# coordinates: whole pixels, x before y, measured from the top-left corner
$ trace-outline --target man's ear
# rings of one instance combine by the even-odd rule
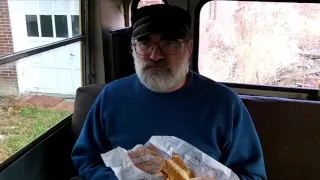
[[[189,40],[188,43],[188,48],[187,46],[188,54],[191,58],[193,51],[194,41],[193,40]]]

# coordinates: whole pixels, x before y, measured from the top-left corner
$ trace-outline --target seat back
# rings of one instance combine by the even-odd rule
[[[319,176],[320,168],[320,102],[284,99],[285,98],[260,97],[240,96],[248,109],[251,115],[259,135],[263,148],[268,178],[274,180],[284,180],[288,179],[292,180],[309,179],[315,179]]]
[[[129,76],[135,73],[134,64],[134,60],[132,55],[131,42],[132,27],[128,27],[122,29],[111,31],[110,32],[112,36],[113,56],[114,69],[115,79],[123,78],[124,77]]]
[[[77,139],[80,133],[87,115],[92,105],[99,94],[104,87],[106,85],[102,84],[94,84],[96,85],[91,85],[78,88],[76,94],[75,102],[74,107],[74,111],[72,119],[72,134],[75,140]]]

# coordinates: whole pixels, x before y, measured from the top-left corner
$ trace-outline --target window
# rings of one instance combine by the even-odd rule
[[[80,33],[79,28],[80,30],[79,21],[79,16],[77,15],[71,15],[72,27],[72,36],[76,36],[81,34]]]
[[[142,7],[151,5],[156,4],[163,4],[165,3],[161,0],[140,0],[139,5],[138,3],[138,8],[141,8]]]
[[[76,89],[82,85],[82,76],[83,70],[81,64],[86,59],[82,54],[84,46],[83,47],[84,36],[69,39],[74,34],[80,35],[78,26],[82,24],[81,20],[86,18],[80,16],[80,6],[83,1],[77,0],[25,0],[11,1],[7,1],[1,2],[2,8],[0,19],[0,57],[0,90],[0,168],[3,162],[29,143],[55,125],[73,112],[73,105]],[[4,55],[11,54],[9,58]]]
[[[37,16],[35,15],[26,15],[26,21],[27,29],[27,33],[29,37],[38,37],[39,35],[38,29],[38,25]]]
[[[81,42],[78,42],[47,51],[6,64],[0,66],[0,119],[1,123],[0,132],[0,138],[3,137],[3,144],[0,139],[0,163],[12,155],[24,146],[53,126],[67,116],[73,112],[73,106],[74,96],[77,88],[81,86]],[[19,103],[19,107],[13,106]],[[23,94],[20,97],[19,93]]]
[[[52,16],[50,15],[40,15],[40,17],[41,31],[42,37],[53,37],[53,31],[52,20]]]
[[[26,15],[26,23],[27,25],[28,37],[50,37],[55,38],[53,37],[62,38],[68,38],[69,36],[69,32],[72,32],[71,37],[80,35],[79,15],[72,15],[70,16],[71,20],[71,23],[68,22],[68,15],[40,15],[40,21],[38,26],[37,16],[38,15]],[[38,27],[39,25],[41,30],[42,36],[39,35],[38,31]],[[54,27],[52,26],[52,20],[53,16],[54,16]],[[54,31],[53,29],[55,27]],[[68,28],[70,27],[71,29]]]
[[[290,3],[268,2],[222,1],[212,1],[205,4],[202,8],[200,16],[199,39],[199,53],[198,60],[199,73],[217,81],[224,82],[241,83],[263,85],[272,85],[288,87],[318,88],[320,83],[320,25],[318,22],[320,18],[320,4],[314,4]]]
[[[54,16],[55,20],[55,25],[56,33],[56,37],[67,38],[69,36],[68,33],[68,29],[67,16],[65,15],[56,15]]]

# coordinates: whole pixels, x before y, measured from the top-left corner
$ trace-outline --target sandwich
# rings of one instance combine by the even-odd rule
[[[171,159],[165,159],[159,171],[158,170],[158,175],[161,176],[166,177],[166,180],[187,180],[194,177],[193,176],[193,175],[186,165],[181,157],[177,153],[173,153]]]
[[[129,152],[128,155],[135,166],[141,170],[149,174],[157,174],[159,168],[163,165],[164,159],[161,155],[154,151],[148,148],[142,147],[137,149],[135,150],[137,151]]]

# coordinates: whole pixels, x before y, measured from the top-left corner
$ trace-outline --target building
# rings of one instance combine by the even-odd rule
[[[5,55],[10,53],[17,52],[44,45],[67,38],[80,35],[79,13],[80,9],[79,0],[44,0],[2,0],[0,3],[0,55]],[[78,87],[81,86],[81,71],[80,42],[62,47],[24,58],[17,61],[6,64],[0,66],[0,94],[6,94],[19,95],[27,93],[50,93],[57,94],[74,95]]]

